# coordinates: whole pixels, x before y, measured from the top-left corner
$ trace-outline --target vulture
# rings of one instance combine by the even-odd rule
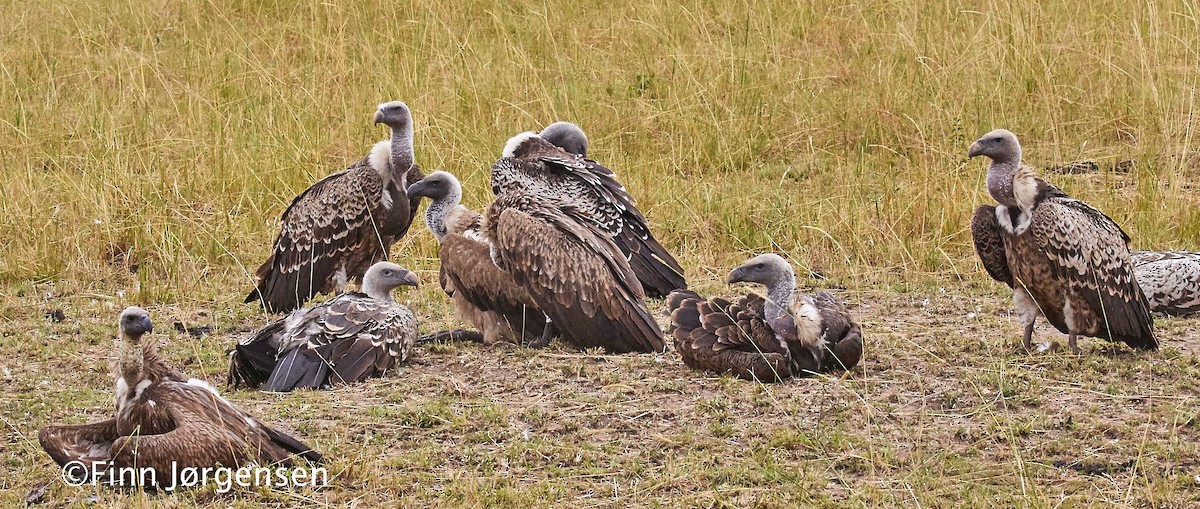
[[[705,299],[692,290],[678,290],[669,295],[667,301],[671,316],[669,332],[684,363],[694,369],[733,374],[743,379],[771,382],[805,374],[853,369],[861,359],[863,348],[861,329],[853,320],[842,302],[829,292],[819,292],[813,295],[796,295],[793,269],[787,261],[775,254],[764,254],[752,258],[729,273],[727,283],[747,282],[763,284],[767,291],[767,296],[751,293],[735,301],[717,297]]]
[[[530,346],[541,347],[555,334],[578,348],[601,347],[612,353],[664,351],[662,332],[645,305],[643,289],[622,250],[615,244],[614,233],[621,232],[622,207],[615,205],[628,202],[628,196],[611,178],[607,178],[579,156],[568,154],[535,134],[526,132],[509,139],[502,156],[492,167],[491,184],[496,197],[486,213],[484,229],[493,263],[508,273],[550,320],[541,339]]]
[[[985,156],[991,159],[986,176],[988,192],[998,205],[984,205],[975,210],[971,226],[975,248],[986,270],[993,278],[1010,286],[1014,292],[1014,304],[1024,327],[1023,346],[1030,350],[1035,318],[1042,315],[1062,333],[1068,334],[1070,351],[1078,354],[1077,336],[1082,335],[1123,342],[1136,349],[1156,349],[1158,344],[1153,332],[1149,305],[1135,278],[1134,266],[1128,249],[1129,237],[1114,221],[1098,210],[1036,176],[1033,170],[1021,162],[1021,148],[1014,134],[999,128],[970,145],[968,157]]]
[[[391,246],[409,230],[417,205],[408,201],[406,188],[424,176],[414,161],[412,116],[407,105],[399,100],[379,105],[374,117],[375,124],[383,123],[391,129],[391,139],[378,142],[366,157],[346,169],[323,178],[296,197],[281,218],[281,227],[271,255],[256,272],[258,286],[246,297],[245,302],[260,302],[268,312],[288,312],[298,308],[317,293],[342,293],[350,280],[359,279],[373,263],[387,259]]]
[[[321,462],[321,454],[294,438],[259,422],[219,395],[216,390],[202,380],[185,378],[162,361],[153,343],[143,343],[143,336],[153,330],[147,310],[129,306],[119,317],[115,395],[116,415],[108,420],[82,425],[52,425],[39,430],[39,443],[58,464],[65,467],[72,462],[82,462],[84,467],[75,472],[83,475],[82,482],[88,479],[92,469],[103,472],[111,467],[121,469],[129,467],[153,469],[153,475],[135,476],[138,483],[144,480],[149,487],[172,487],[177,484],[171,475],[187,467],[205,468],[219,465],[234,468],[251,464],[292,466],[298,457],[313,462]],[[115,476],[109,471],[94,481],[109,482],[132,482],[125,476]]]
[[[546,141],[570,154],[578,156],[574,158],[560,154],[556,156],[578,167],[571,175],[575,177],[569,188],[553,190],[567,195],[572,199],[589,201],[589,219],[607,235],[611,237],[628,261],[647,295],[654,297],[664,297],[673,290],[687,288],[682,267],[652,235],[645,217],[636,207],[632,198],[617,180],[614,172],[587,157],[588,141],[584,132],[576,124],[560,121],[547,126],[539,135]]]
[[[329,385],[342,385],[381,375],[397,363],[406,361],[417,338],[417,319],[408,308],[394,301],[392,292],[397,286],[418,286],[417,275],[391,262],[378,262],[369,269],[363,279],[362,292],[347,292],[316,306],[296,310],[284,318],[274,322],[236,345],[230,356],[229,385],[255,387],[271,392],[286,392],[299,388],[319,388]]]
[[[1136,251],[1131,254],[1137,280],[1148,301],[1151,311],[1171,315],[1187,315],[1200,311],[1200,253],[1188,252],[1162,252]]]
[[[437,171],[408,188],[408,197],[414,203],[419,203],[422,197],[431,199],[425,214],[426,224],[439,242],[440,282],[443,289],[453,302],[460,318],[472,324],[482,333],[485,345],[506,341],[520,344],[538,341],[544,333],[546,318],[524,288],[516,285],[512,277],[493,263],[490,255],[491,245],[482,233],[483,216],[460,205],[462,192],[461,185],[455,176],[445,171]]]

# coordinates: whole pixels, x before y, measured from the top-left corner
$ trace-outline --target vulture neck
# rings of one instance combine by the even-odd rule
[[[1019,153],[1016,157],[1005,160],[993,159],[987,170],[987,188],[989,193],[999,204],[1011,207],[1018,206],[1014,191],[1014,179],[1020,166],[1020,158]]]
[[[447,217],[451,210],[458,206],[461,200],[461,190],[455,185],[448,194],[431,202],[426,211],[426,222],[429,229],[433,232],[439,243],[448,232],[448,228],[446,223]]]
[[[795,288],[795,283],[794,278],[790,275],[778,279],[770,284],[767,288],[768,292],[766,302],[764,306],[764,312],[766,320],[775,320],[788,315],[788,309],[792,302]]]
[[[400,128],[392,128],[390,152],[390,178],[406,187],[407,183],[403,178],[414,164],[415,158],[413,146],[413,128],[410,121]]]
[[[119,368],[121,377],[125,379],[126,383],[131,385],[136,385],[143,377],[144,354],[141,342],[141,335],[135,336],[130,336],[121,331],[119,346]]]
[[[375,281],[364,281],[362,287],[362,291],[371,298],[389,302],[394,302],[394,300],[391,292],[392,288],[383,287]]]

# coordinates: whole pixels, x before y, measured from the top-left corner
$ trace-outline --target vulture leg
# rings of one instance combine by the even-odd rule
[[[1015,307],[1020,318],[1020,322],[1024,328],[1023,341],[1023,347],[1028,352],[1033,352],[1032,342],[1032,338],[1035,322],[1037,317],[1040,313],[1040,309],[1031,295],[1021,285],[1014,288],[1013,298]]]
[[[1023,319],[1021,320],[1024,322],[1023,344],[1024,349],[1029,352],[1033,352],[1032,341],[1032,336],[1034,329],[1034,320],[1032,319],[1027,320]]]
[[[541,349],[546,347],[554,337],[558,335],[556,326],[551,321],[547,320],[546,326],[541,337],[531,341],[526,345],[530,348],[537,349]]]
[[[1077,333],[1073,331],[1069,332],[1068,344],[1069,348],[1072,354],[1076,355],[1080,355],[1081,351],[1077,344]]]

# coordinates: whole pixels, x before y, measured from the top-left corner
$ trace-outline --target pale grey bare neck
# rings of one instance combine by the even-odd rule
[[[767,297],[767,301],[764,306],[765,317],[769,320],[781,318],[788,314],[788,307],[791,305],[795,288],[794,276],[789,270],[788,273],[780,276],[767,287],[768,292]]]
[[[987,188],[990,195],[1000,204],[1011,207],[1017,207],[1013,186],[1013,181],[1020,164],[1019,156],[1013,159],[1003,160],[993,160],[987,169]]]
[[[452,188],[451,191],[444,196],[431,202],[426,211],[426,222],[429,229],[433,232],[439,243],[446,234],[448,230],[446,223],[446,218],[451,209],[459,205],[461,198],[461,190],[457,188]]]

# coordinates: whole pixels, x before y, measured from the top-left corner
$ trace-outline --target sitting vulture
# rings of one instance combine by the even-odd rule
[[[611,237],[628,261],[647,295],[660,298],[674,290],[687,288],[682,267],[651,234],[646,218],[635,206],[632,198],[616,179],[615,172],[587,158],[588,140],[583,131],[573,123],[559,121],[548,126],[539,134],[544,140],[579,158],[564,158],[579,168],[571,172],[575,179],[570,188],[554,189],[555,192],[572,193],[569,199],[588,200],[588,220],[594,222],[603,232]],[[560,153],[557,158],[564,159]]]
[[[361,381],[369,377],[382,375],[397,363],[406,360],[417,338],[417,319],[408,308],[394,301],[392,291],[399,286],[418,286],[417,275],[391,262],[378,262],[369,269],[363,279],[362,292],[345,293],[317,306],[299,309],[266,327],[237,345],[231,354],[228,382],[231,386],[261,386],[264,391],[285,392],[300,388],[318,388]]]
[[[612,206],[623,191],[610,179],[601,179],[581,157],[568,154],[533,133],[523,133],[509,140],[502,158],[492,166],[491,185],[497,197],[486,213],[485,230],[494,264],[509,273],[550,320],[539,346],[556,333],[578,348],[602,347],[610,352],[661,352],[665,349],[662,333],[645,304],[643,290],[623,253],[613,241],[621,210]]]
[[[412,116],[404,102],[394,101],[380,105],[374,116],[375,124],[383,123],[391,128],[391,139],[378,142],[366,157],[344,170],[325,177],[297,196],[282,216],[280,232],[274,244],[274,252],[257,271],[258,286],[246,298],[246,303],[259,301],[268,312],[287,312],[298,308],[317,293],[342,293],[350,280],[360,278],[371,265],[387,258],[391,246],[409,230],[417,204],[408,202],[406,187],[424,177],[414,161]]]
[[[153,343],[142,344],[142,337],[153,329],[145,309],[130,306],[120,314],[117,344],[119,359],[116,367],[115,418],[84,425],[53,425],[43,428],[38,435],[40,444],[60,466],[81,461],[85,468],[78,469],[85,481],[93,469],[144,467],[153,469],[154,476],[108,476],[97,480],[117,483],[146,482],[147,487],[171,487],[177,485],[172,474],[187,467],[202,468],[217,466],[238,467],[250,464],[291,466],[296,457],[316,462],[321,460],[321,454],[294,438],[264,425],[233,405],[202,380],[186,379],[162,361]]]
[[[1186,252],[1160,252],[1136,251],[1131,254],[1135,269],[1136,278],[1148,301],[1151,311],[1172,315],[1185,315],[1200,312],[1200,253]]]
[[[976,250],[985,268],[993,278],[1013,288],[1015,305],[1024,329],[1023,345],[1029,350],[1036,316],[1043,316],[1060,331],[1069,335],[1069,348],[1078,354],[1077,334],[1124,342],[1137,349],[1157,349],[1158,343],[1153,333],[1149,305],[1136,281],[1128,247],[1129,238],[1119,226],[1103,213],[1036,176],[1031,168],[1021,164],[1021,148],[1014,134],[999,128],[970,145],[969,157],[984,155],[992,160],[987,171],[988,193],[999,203],[996,207],[985,205],[976,209],[971,227]]]
[[[440,282],[443,289],[453,302],[460,317],[473,325],[482,333],[485,344],[507,341],[520,344],[540,339],[545,329],[546,318],[524,288],[516,285],[511,276],[493,263],[490,256],[490,244],[481,232],[483,220],[481,215],[459,204],[462,193],[460,184],[453,174],[439,170],[408,188],[408,196],[413,203],[418,203],[423,196],[432,199],[426,210],[426,224],[439,242]]]
[[[759,283],[766,287],[767,295],[750,294],[735,302],[715,297],[706,300],[691,290],[679,290],[668,296],[668,308],[671,312],[670,334],[674,338],[676,349],[686,364],[692,368],[720,373],[728,372],[747,380],[776,381],[803,374],[853,369],[861,359],[863,348],[861,329],[852,319],[843,304],[829,292],[795,296],[794,271],[785,259],[775,254],[765,254],[753,258],[729,273],[727,283],[746,282]]]

